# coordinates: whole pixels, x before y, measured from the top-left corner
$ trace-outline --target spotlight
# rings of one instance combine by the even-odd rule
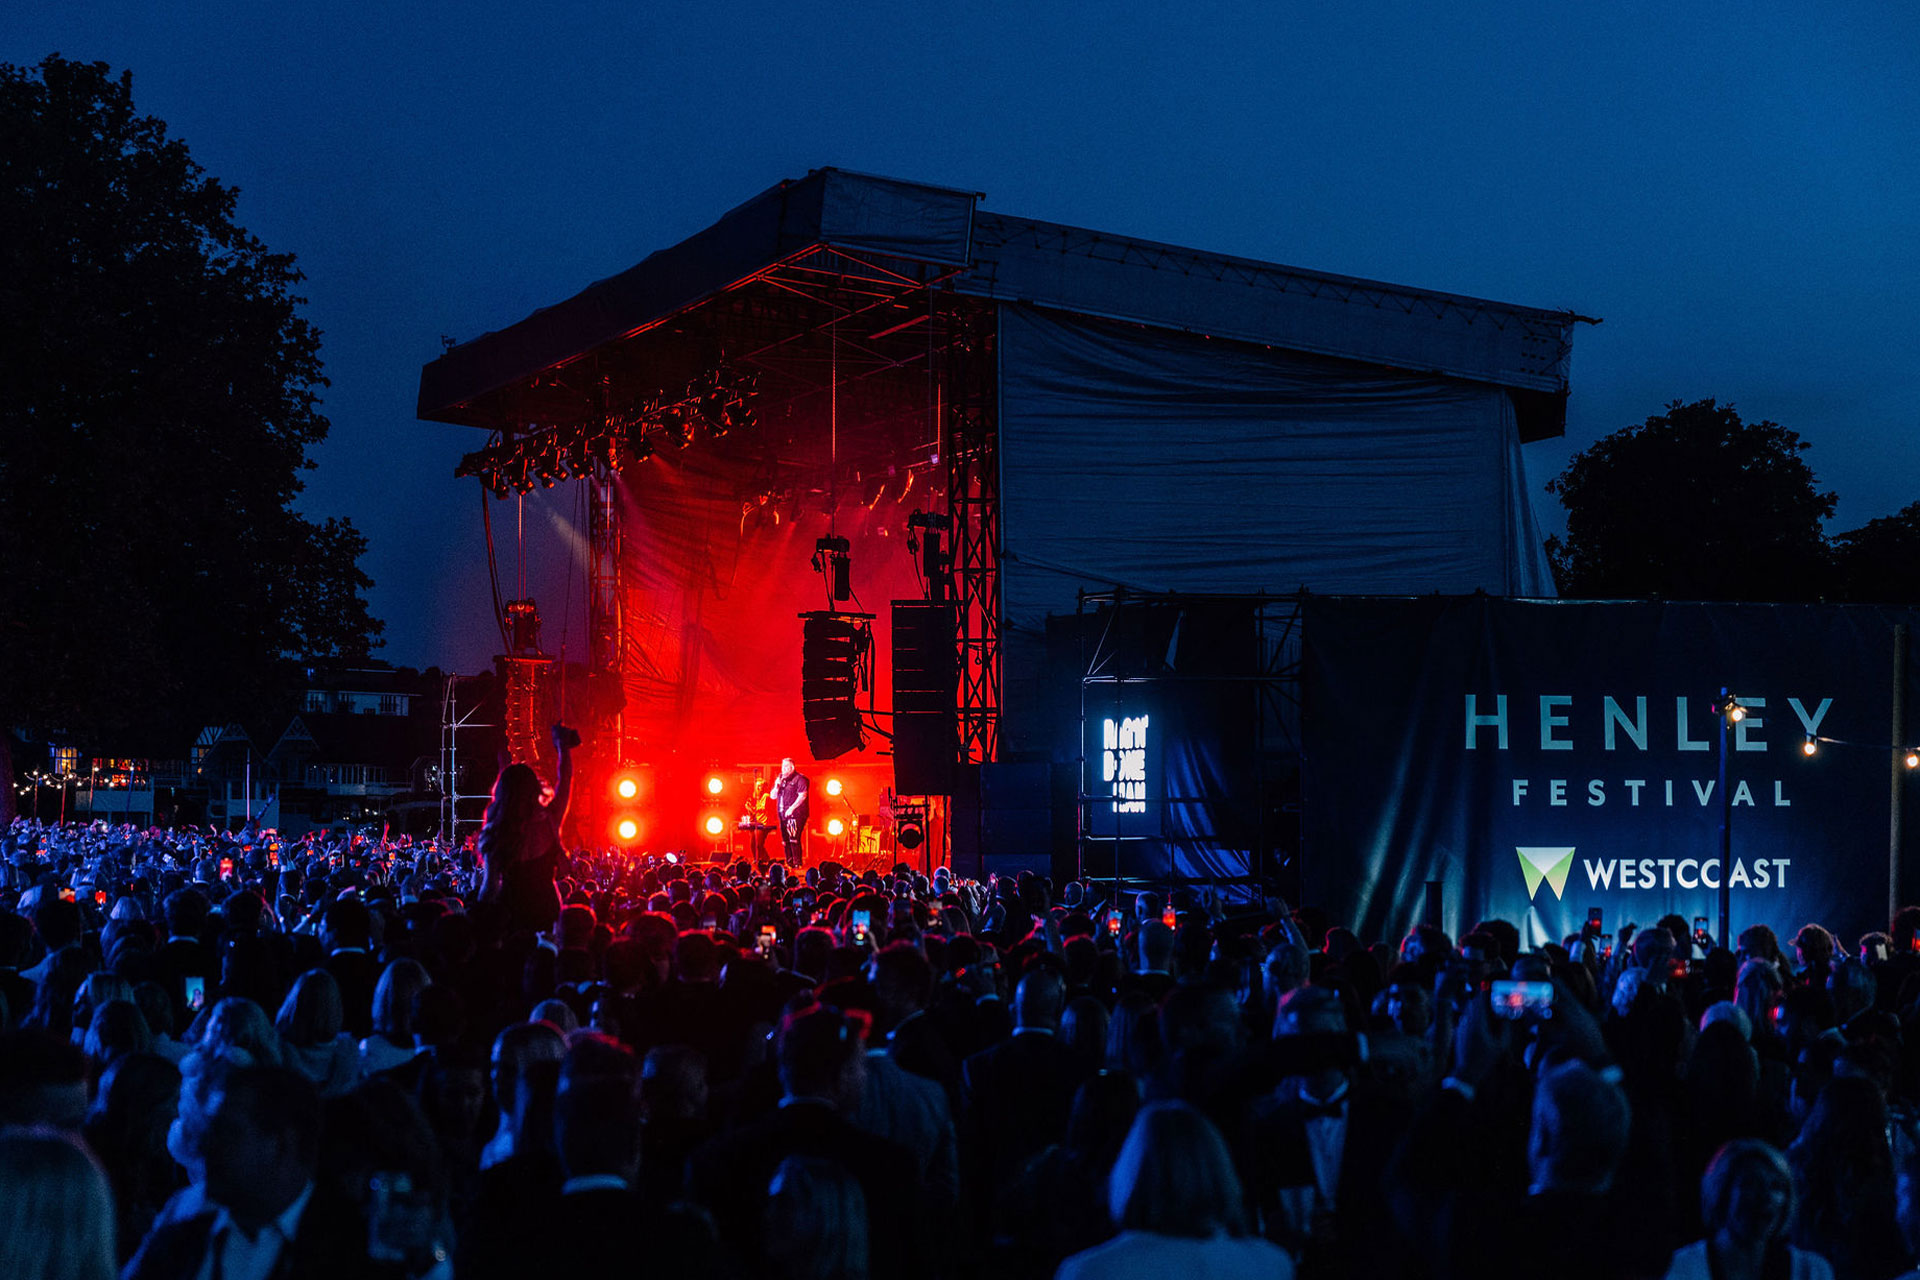
[[[1906,768],[1911,769],[1920,768],[1920,752],[1909,750],[1904,757],[1904,764]]]
[[[826,791],[829,796],[837,797],[841,795],[843,791],[843,785],[840,779],[836,778],[830,778],[826,784]]]
[[[896,842],[899,848],[910,850],[916,849],[925,842],[926,835],[926,821],[923,813],[911,811],[904,812],[896,811]]]
[[[706,779],[705,788],[708,794],[718,796],[724,791],[724,781],[719,775],[711,775]]]
[[[1802,747],[1802,751],[1806,756],[1811,757],[1815,755],[1817,751],[1817,739],[1809,734]]]
[[[704,821],[704,829],[709,836],[717,837],[723,834],[725,827],[725,821],[718,815],[711,815]]]
[[[622,799],[630,800],[635,798],[638,791],[637,781],[631,777],[622,777],[617,782],[615,788],[616,794]]]
[[[638,837],[638,824],[633,818],[623,818],[618,822],[616,830],[621,840],[626,841],[631,841]]]
[[[1744,720],[1747,714],[1746,710],[1737,697],[1729,696],[1718,710],[1730,724],[1737,724]]]
[[[839,817],[829,819],[826,830],[829,836],[837,837],[843,834],[845,830],[845,824]]]

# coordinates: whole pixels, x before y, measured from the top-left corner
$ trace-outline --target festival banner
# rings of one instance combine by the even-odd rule
[[[1913,610],[1859,606],[1543,601],[1481,597],[1307,598],[1303,614],[1305,896],[1364,937],[1395,938],[1421,919],[1428,881],[1441,884],[1451,934],[1492,916],[1515,922],[1530,945],[1566,937],[1599,908],[1606,934],[1674,912],[1719,933],[1719,883],[1730,884],[1732,930],[1764,922],[1785,938],[1810,920],[1839,931],[1844,946],[1887,924],[1890,842],[1896,794],[1907,811],[1920,801],[1920,771],[1903,768],[1913,717],[1895,734],[1896,637],[1904,637],[1904,707],[1914,708]],[[1726,724],[1723,793],[1720,694],[1724,687],[1742,704],[1737,723]],[[1729,801],[1731,858],[1721,859],[1722,800]],[[1920,880],[1907,876],[1907,900],[1920,896]]]

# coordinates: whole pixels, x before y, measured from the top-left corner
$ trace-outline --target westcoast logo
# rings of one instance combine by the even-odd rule
[[[1530,898],[1536,895],[1543,881],[1551,887],[1556,899],[1561,898],[1572,866],[1575,849],[1571,847],[1517,847],[1521,867],[1527,886]]]
[[[1720,889],[1722,859],[1626,858],[1579,859],[1589,891],[1623,890]],[[1530,899],[1537,896],[1542,883],[1551,889],[1556,900],[1562,899],[1576,859],[1576,847],[1515,846]],[[1726,880],[1729,888],[1786,889],[1791,858],[1743,859],[1735,858]]]

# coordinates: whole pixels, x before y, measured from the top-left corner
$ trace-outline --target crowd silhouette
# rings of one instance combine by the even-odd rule
[[[1920,908],[1848,948],[1813,923],[1784,936],[1756,923],[1723,952],[1675,916],[1621,932],[1608,953],[1592,932],[1527,949],[1513,924],[1491,919],[1454,938],[1429,925],[1375,941],[1267,892],[1191,887],[1114,895],[1109,884],[818,867],[682,864],[537,840],[554,899],[529,911],[477,849],[403,838],[163,831],[18,821],[6,834],[0,966],[0,1277],[172,1278],[645,1276],[817,1280],[1162,1277],[1672,1277],[1893,1279],[1912,1272],[1920,1236]]]

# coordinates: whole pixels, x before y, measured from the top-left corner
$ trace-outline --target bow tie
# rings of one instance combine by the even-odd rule
[[[1346,1097],[1343,1095],[1327,1102],[1315,1102],[1304,1097],[1298,1099],[1299,1113],[1303,1122],[1318,1119],[1339,1119],[1345,1116]]]

